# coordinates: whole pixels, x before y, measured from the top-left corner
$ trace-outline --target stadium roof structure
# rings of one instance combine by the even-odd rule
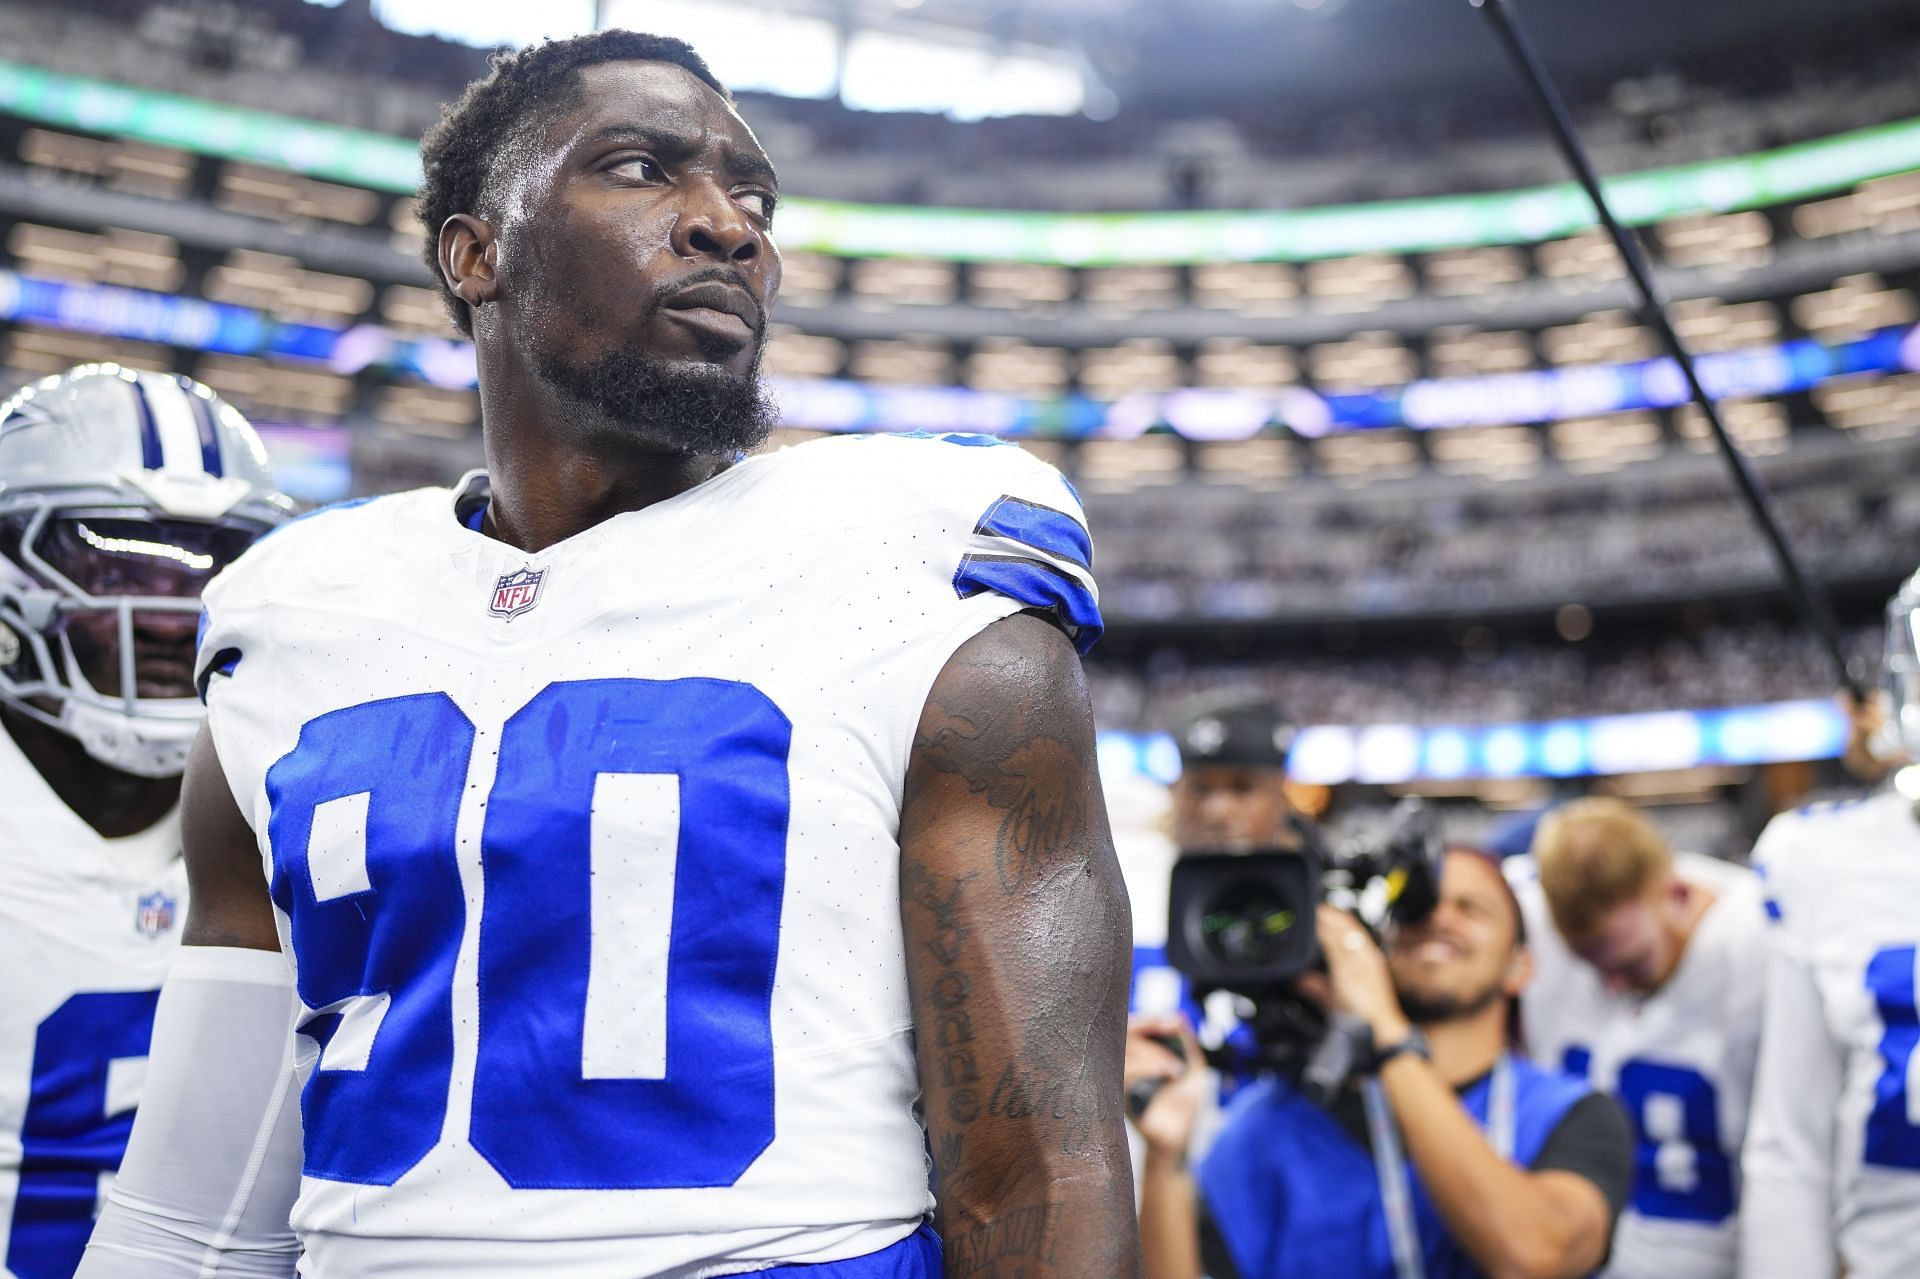
[[[1572,182],[1513,191],[1291,210],[1070,214],[869,205],[792,197],[782,202],[781,241],[790,248],[850,257],[918,256],[957,261],[1023,262],[1075,266],[1253,261],[1304,261],[1371,252],[1401,252],[1535,242],[1570,235],[1595,224],[1592,206]],[[0,61],[0,111],[58,126],[108,133],[395,193],[411,192],[420,180],[417,145],[407,139]],[[1607,192],[1623,222],[1643,225],[1690,213],[1756,208],[1836,191],[1868,179],[1920,168],[1920,120],[1908,120],[1754,154],[1614,176]]]

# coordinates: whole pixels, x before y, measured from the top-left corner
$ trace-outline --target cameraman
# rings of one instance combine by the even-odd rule
[[[1182,769],[1171,789],[1173,839],[1178,857],[1197,852],[1245,852],[1293,845],[1297,839],[1287,823],[1292,810],[1286,792],[1288,754],[1296,729],[1272,702],[1250,701],[1216,706],[1188,717],[1174,732]],[[1135,940],[1129,1022],[1150,1034],[1171,1033],[1183,1014],[1201,1035],[1231,1063],[1223,1086],[1229,1092],[1251,1074],[1245,1063],[1259,1055],[1250,1035],[1233,1017],[1231,996],[1218,995],[1203,1009],[1195,1000],[1187,979],[1167,963],[1166,865],[1128,885],[1134,904]],[[1168,1053],[1150,1040],[1129,1039],[1125,1084],[1163,1077],[1154,1069]]]
[[[1173,787],[1175,841],[1182,851],[1245,851],[1291,844],[1294,838],[1288,828],[1287,763],[1296,729],[1278,707],[1266,702],[1250,702],[1226,706],[1191,717],[1175,734],[1182,770]]]
[[[1480,854],[1454,849],[1445,858],[1438,908],[1427,920],[1391,935],[1385,955],[1355,918],[1322,905],[1316,927],[1328,973],[1303,980],[1302,991],[1366,1025],[1372,1036],[1371,1076],[1323,1110],[1286,1080],[1267,1076],[1238,1095],[1197,1175],[1186,1170],[1184,1155],[1192,1119],[1204,1095],[1203,1072],[1161,1048],[1159,1075],[1172,1081],[1155,1095],[1138,1124],[1148,1147],[1140,1216],[1149,1279],[1234,1279],[1280,1279],[1323,1275],[1351,1279],[1575,1279],[1599,1268],[1632,1177],[1632,1138],[1615,1103],[1570,1077],[1538,1069],[1508,1051],[1513,1004],[1531,972],[1519,910],[1498,866]],[[1142,1023],[1131,1030],[1137,1054],[1154,1029]],[[1199,1063],[1198,1045],[1182,1030],[1186,1062]]]
[[[1197,852],[1244,852],[1292,845],[1296,838],[1287,824],[1291,811],[1286,791],[1288,754],[1295,730],[1277,707],[1264,701],[1224,705],[1189,717],[1174,733],[1182,771],[1170,790],[1173,843],[1178,857]],[[1196,1021],[1202,1016],[1184,976],[1168,965],[1165,941],[1165,864],[1129,884],[1136,930],[1130,1012],[1160,1026],[1177,1008]],[[1214,1017],[1216,1035],[1232,1030],[1231,1019],[1224,1016]],[[1130,1070],[1129,1085],[1139,1077]]]

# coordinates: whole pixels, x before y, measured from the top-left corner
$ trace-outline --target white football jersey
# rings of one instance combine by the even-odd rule
[[[1746,1165],[1748,1191],[1743,1275],[1761,1279],[1827,1279],[1844,1263],[1849,1279],[1909,1279],[1920,1273],[1920,1035],[1920,1012],[1916,1008],[1916,954],[1920,949],[1920,826],[1912,802],[1890,791],[1857,803],[1823,806],[1777,817],[1754,852],[1776,918],[1762,1051]]]
[[[71,1279],[91,1232],[95,1210],[124,1152],[142,1082],[157,994],[184,921],[185,884],[176,817],[170,816],[143,833],[120,839],[104,839],[55,795],[4,729],[0,729],[0,952],[0,1274],[12,1279]]]
[[[292,1219],[306,1250],[302,1273],[332,1279],[495,1273],[617,1279],[716,1275],[875,1253],[915,1230],[931,1206],[900,913],[898,825],[909,752],[928,691],[956,648],[994,621],[1030,607],[1052,611],[1084,649],[1100,629],[1084,515],[1064,478],[1017,448],[958,437],[825,439],[743,462],[684,494],[609,520],[533,555],[472,531],[485,479],[328,510],[269,536],[210,587],[202,656],[213,736],[234,793],[257,834],[303,1007],[305,1181]]]
[[[1738,1261],[1739,1156],[1746,1131],[1758,1045],[1768,939],[1761,881],[1748,869],[1701,855],[1681,853],[1675,858],[1679,876],[1716,893],[1667,983],[1650,997],[1610,993],[1596,970],[1573,954],[1556,930],[1537,878],[1518,886],[1537,972],[1520,1000],[1526,1044],[1535,1061],[1583,1076],[1621,1101],[1637,1138],[1632,1194],[1619,1219],[1606,1275],[1611,1279],[1733,1279]]]

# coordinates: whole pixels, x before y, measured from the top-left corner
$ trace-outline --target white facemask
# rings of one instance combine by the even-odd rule
[[[79,741],[92,758],[115,769],[142,777],[155,778],[178,776],[185,771],[188,755],[202,721],[202,716],[137,716],[68,698],[61,705],[58,726]],[[192,703],[192,711],[199,711],[198,703]]]

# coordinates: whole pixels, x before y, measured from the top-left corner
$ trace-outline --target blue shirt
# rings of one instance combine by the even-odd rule
[[[1322,1276],[1341,1279],[1396,1279],[1383,1202],[1372,1154],[1329,1112],[1282,1081],[1268,1076],[1242,1090],[1230,1106],[1224,1127],[1197,1172],[1202,1198],[1242,1279],[1298,1279]],[[1582,1081],[1515,1059],[1514,1162],[1530,1167],[1565,1114],[1591,1091]],[[1480,1279],[1483,1272],[1451,1237],[1410,1163],[1411,1196],[1428,1279]],[[1483,1131],[1487,1125],[1491,1079],[1481,1079],[1463,1094],[1460,1102]]]

